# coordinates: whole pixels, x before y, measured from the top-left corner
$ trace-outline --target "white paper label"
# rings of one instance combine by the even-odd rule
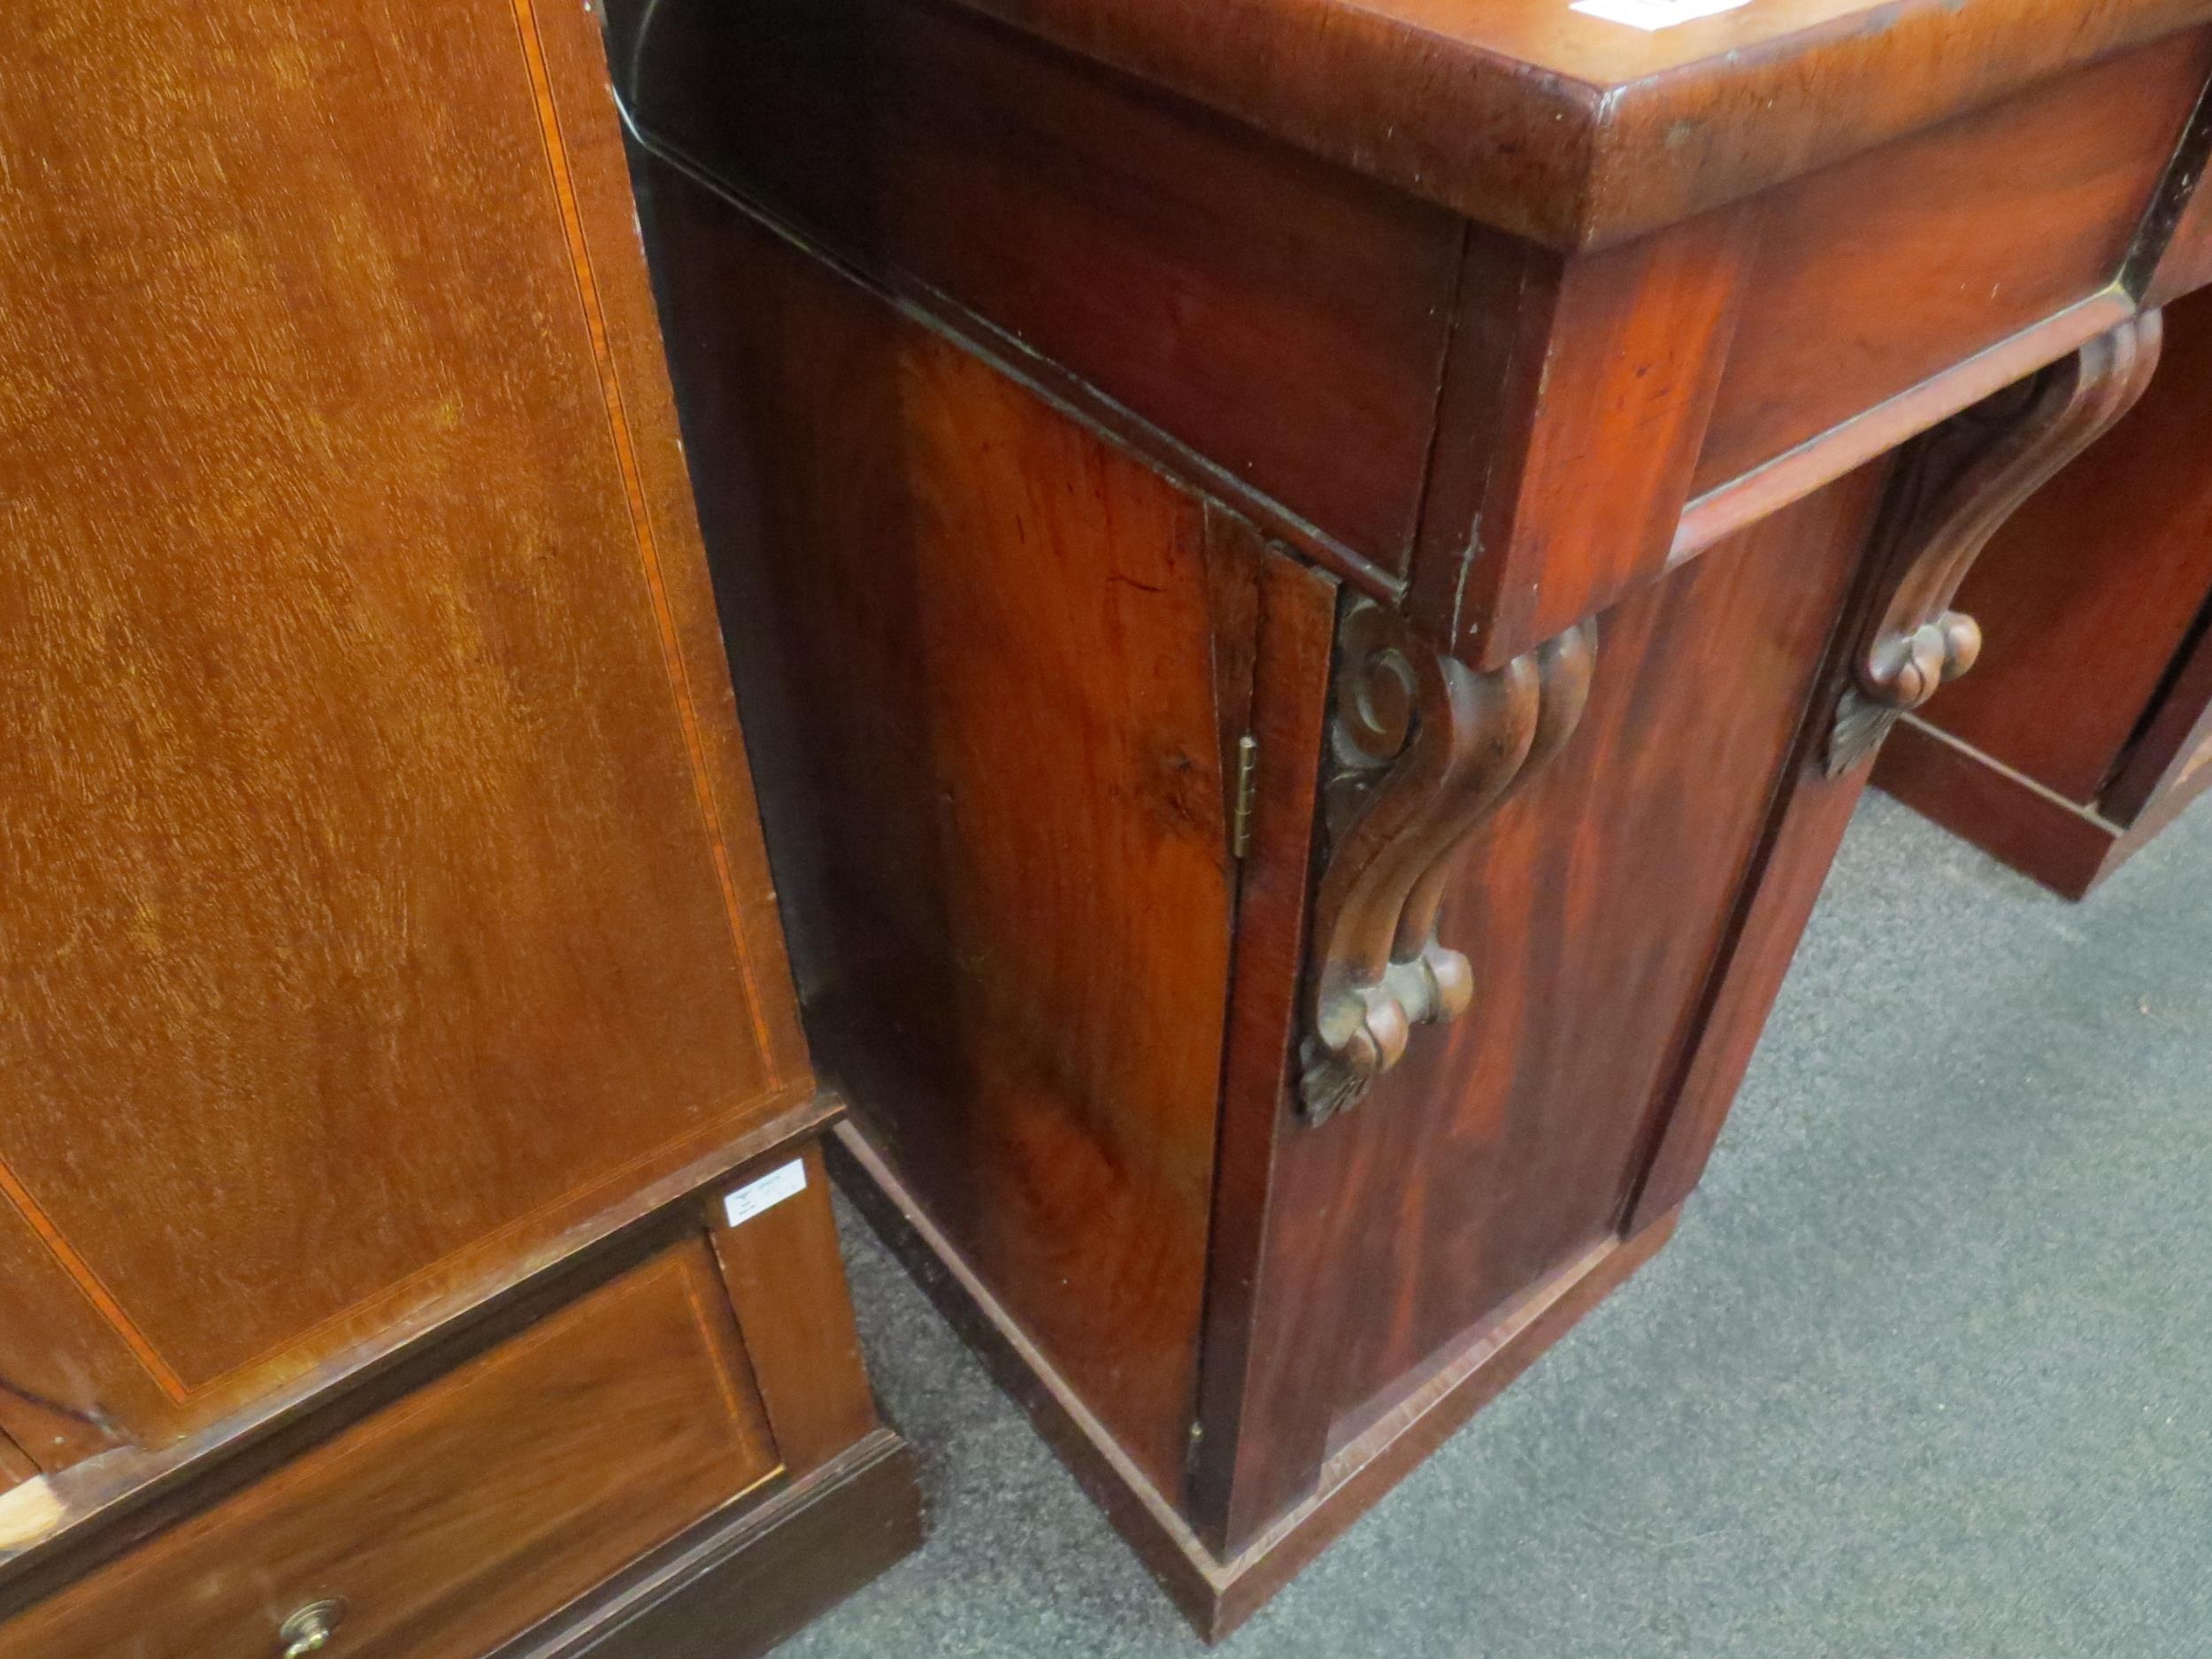
[[[804,1163],[795,1160],[727,1194],[724,1200],[727,1223],[734,1227],[780,1202],[803,1191],[807,1184]]]
[[[1570,10],[1648,32],[1732,10],[1747,4],[1749,0],[1574,0]]]

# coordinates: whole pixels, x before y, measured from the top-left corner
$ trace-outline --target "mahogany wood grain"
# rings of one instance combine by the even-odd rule
[[[2070,897],[2082,897],[2147,838],[2192,796],[2186,766],[2194,731],[2212,703],[2212,685],[2187,672],[2212,614],[2212,485],[2188,457],[2212,456],[2212,405],[2202,390],[2212,368],[2212,295],[2188,295],[2166,310],[2166,359],[2133,411],[2004,525],[1961,590],[1957,604],[1981,623],[1985,646],[1974,673],[1926,711],[1919,730],[1881,758],[1875,782],[1981,847]]]
[[[1218,1564],[1176,1505],[1165,1497],[1075,1385],[1036,1344],[957,1245],[941,1227],[871,1141],[864,1125],[849,1118],[825,1145],[841,1187],[956,1329],[990,1368],[995,1379],[1023,1407],[1087,1493],[1100,1506],[1147,1567],[1196,1620],[1201,1607],[1210,1607]],[[1206,1600],[1194,1605],[1183,1594],[1191,1586]]]
[[[12,1658],[265,1659],[288,1615],[319,1598],[342,1599],[342,1652],[419,1659],[469,1659],[552,1611],[638,1553],[776,1472],[778,1461],[710,1249],[696,1235],[404,1402],[380,1413],[189,1525],[169,1532],[123,1561],[0,1626],[0,1653]]]
[[[2138,50],[1967,119],[1805,179],[1763,203],[1760,243],[1693,490],[1702,495],[2115,282],[2212,66],[2212,41],[2193,34]]]
[[[795,1156],[807,1178],[804,1190],[734,1226],[721,1218],[712,1229],[712,1242],[783,1466],[788,1477],[803,1475],[859,1442],[879,1427],[872,1396],[863,1363],[852,1302],[845,1284],[836,1229],[820,1152],[811,1142]]]
[[[1929,721],[1916,718],[1901,722],[1878,757],[1872,781],[1941,826],[2067,897],[2084,898],[2118,862],[2131,844],[2130,832],[1955,739]]]
[[[2147,303],[2162,305],[2212,283],[2212,192],[2193,190],[2145,298]]]
[[[1711,1153],[1866,780],[1863,767],[1831,780],[1809,751],[1786,797],[1775,834],[1765,850],[1725,959],[1718,970],[1670,1112],[1630,1217],[1632,1226],[1675,1206],[1694,1187]]]
[[[2064,896],[2082,900],[2212,786],[2212,635],[2201,635],[2186,653],[2115,778],[2094,807],[2073,802],[1924,719],[1906,721],[1884,748],[1873,781],[1931,819]]]
[[[1728,211],[1688,222],[1620,250],[1563,263],[1549,252],[1478,229],[1470,234],[1416,577],[1416,606],[1431,617],[1432,634],[1492,669],[1548,640],[1663,569],[1727,354],[1755,230],[1744,214]],[[1590,489],[1587,473],[1602,455],[1608,487]]]
[[[1962,7],[1950,0],[1773,0],[1648,32],[1578,13],[1546,0],[1223,0],[1198,8],[1171,0],[969,0],[965,3],[1478,219],[1563,249],[1610,244],[1743,198],[2212,17],[2196,0],[2127,0],[2088,8],[2055,0]]]
[[[1212,1580],[1210,1601],[1185,1600],[1202,1634],[1216,1641],[1229,1635],[1352,1524],[1657,1253],[1671,1237],[1678,1216],[1670,1213],[1625,1238],[1603,1238],[1525,1290],[1496,1315],[1437,1357],[1425,1376],[1332,1456],[1312,1496],[1286,1513]]]
[[[1418,504],[1461,233],[1451,218],[1213,117],[930,0],[779,0],[737,9],[695,0],[615,6],[618,59],[643,128],[718,180],[740,184],[864,264],[911,272],[1386,569],[1402,570]]]
[[[2212,461],[2212,297],[2169,308],[2164,362],[2135,409],[2001,528],[1960,591],[1957,605],[1981,622],[1985,647],[1975,672],[1930,708],[1926,718],[1947,732],[2082,806],[2096,804],[2212,597],[2212,466],[2191,465],[2192,457]]]
[[[1873,602],[1863,591],[1838,609],[1816,682],[1786,762],[1767,803],[1760,838],[1677,1056],[1678,1075],[1670,1079],[1654,1124],[1654,1142],[1628,1205],[1627,1226],[1638,1229],[1678,1209],[1696,1186],[1711,1153],[1869,773],[1863,764],[1832,777],[1824,763],[1825,745],[1856,638],[1855,626]],[[1850,516],[1862,537],[1872,526],[1892,465],[1886,457],[1831,486],[1824,497],[1855,503]],[[1746,540],[1765,533],[1756,528],[1740,534]]]
[[[2038,322],[1825,431],[1820,436],[1698,496],[1687,504],[1677,526],[1670,563],[1683,563],[1706,548],[1874,460],[1919,434],[2015,383],[2139,315],[2139,305],[2124,288],[2116,285]]]
[[[1210,1550],[1225,1555],[1239,1455],[1248,1447],[1242,1417],[1255,1382],[1251,1336],[1254,1309],[1265,1294],[1260,1283],[1278,1162],[1286,1141],[1299,1133],[1291,1094],[1314,846],[1313,829],[1334,633],[1335,590],[1325,579],[1277,556],[1263,567],[1256,650],[1255,726],[1261,753],[1250,845],[1238,887],[1236,940],[1220,1104],[1221,1125],[1212,1208],[1204,1340],[1194,1447],[1189,1467],[1191,1514]]]
[[[646,12],[617,7],[618,49],[649,135],[724,185],[813,227],[877,279],[941,286],[1018,365],[1032,351],[1105,401],[1094,419],[1125,406],[1194,453],[1165,459],[1197,482],[1214,465],[1317,539],[1308,549],[1385,598],[1415,542],[1414,609],[1432,634],[1494,668],[1663,570],[1685,498],[1717,495],[1787,456],[1792,463],[1755,488],[1762,512],[1795,498],[2005,382],[1966,385],[1949,406],[1933,407],[1924,387],[2096,296],[2116,278],[2212,60],[2201,35],[2182,36],[1798,182],[1770,201],[1684,220],[1594,257],[1568,258],[1516,237],[1471,229],[1451,299],[1455,236],[1321,168],[1271,173],[1286,157],[1121,78],[1086,73],[1057,54],[926,0],[859,0],[746,12],[672,0]],[[1911,398],[1870,442],[1821,470],[1802,455],[1876,403]],[[1809,381],[1801,370],[1840,315],[1857,331],[1858,370]],[[1613,487],[1581,488],[1581,467],[1602,449]],[[1954,237],[1962,190],[1990,230]],[[2001,369],[2007,380],[2078,344],[2054,334],[2045,356]],[[2049,217],[2069,227],[2062,249],[2025,230]],[[1739,306],[1762,320],[1731,352]],[[2069,159],[2059,170],[2026,161],[2041,145]],[[1414,484],[1435,426],[1425,487]]]
[[[72,1411],[49,1398],[0,1381],[0,1434],[19,1454],[33,1456],[38,1468],[58,1470],[119,1446],[113,1432],[97,1420]],[[56,1356],[65,1364],[66,1354]]]
[[[2100,802],[2101,807],[2124,818],[2136,834],[2170,819],[2212,780],[2212,610],[2208,610],[2191,643],[2181,653],[2162,697]]]
[[[1886,486],[1863,572],[1831,639],[1826,664],[1748,878],[1738,895],[1724,949],[1694,1012],[1687,1056],[1631,1210],[1631,1225],[1676,1208],[1698,1180],[1885,733],[1947,681],[1975,664],[1979,633],[1971,619],[1946,608],[1965,569],[2023,500],[2133,405],[2157,360],[2162,320],[2156,312],[2131,319],[2059,365],[1924,437],[1895,460],[1868,466],[1841,488]]]
[[[26,1480],[35,1478],[40,1472],[40,1468],[20,1448],[14,1440],[4,1434],[0,1434],[0,1491],[5,1491]]]
[[[1216,544],[1200,503],[996,372],[663,167],[654,170],[654,209],[690,433],[759,765],[780,782],[769,816],[818,1060],[866,1115],[887,1155],[1164,1489],[1179,1487],[1194,1381],[1233,894],[1218,704],[1250,695],[1216,673],[1249,653],[1217,634]]]
[[[1704,1159],[1863,772],[1809,782],[1809,738],[1838,712],[1839,644],[1922,590],[1920,544],[1894,535],[1869,568],[1889,449],[2109,332],[2130,342],[2162,227],[2178,220],[2212,47],[2189,4],[1840,6],[1780,0],[1647,36],[1525,0],[976,1],[1002,30],[935,0],[773,1],[759,13],[673,0],[641,85],[664,295],[812,1036],[858,1106],[844,1146],[878,1216],[1209,1635],[1239,1618],[1662,1239]],[[1365,212],[1372,180],[1467,214],[1446,242],[1377,234],[1371,296],[1347,293],[1347,211],[1317,242],[1274,220],[1309,183]],[[1383,980],[1306,973],[1304,961],[1380,965],[1333,928],[1362,869],[1398,910]],[[1351,384],[1419,386],[1425,422],[1359,432],[1308,372],[1352,358]],[[1310,1054],[1343,1058],[1361,1033],[1398,1065],[1372,1090],[1305,1087]],[[1240,865],[1229,797],[1247,730],[1261,741],[1257,809]],[[2029,487],[2015,466],[1956,518],[1975,529]],[[1190,97],[1338,165],[1312,176]],[[1596,636],[1594,682],[1578,732],[1563,711]],[[1506,796],[1543,726],[1555,757]],[[1409,503],[1400,432],[1426,432]],[[1217,349],[1180,324],[1234,311]]]
[[[0,1036],[11,1094],[0,1123],[0,1206],[73,1284],[0,1332],[0,1377],[50,1379],[57,1350],[76,1356],[67,1401],[153,1442],[218,1417],[810,1093],[688,500],[593,19],[556,0],[465,0],[427,14],[373,1],[319,10],[134,0],[11,14],[0,149],[38,160],[0,204],[0,347],[10,362],[0,575],[12,669],[0,680],[0,818],[18,872],[8,915],[14,972]],[[80,1341],[87,1307],[110,1332]]]
[[[1468,1015],[1413,1049],[1361,1110],[1297,1135],[1278,1156],[1238,1488],[1245,1528],[1228,1533],[1233,1550],[1310,1488],[1329,1453],[1365,1427],[1362,1413],[1530,1284],[1614,1229],[1637,1178],[1653,1114],[1688,1031],[1687,1011],[1719,949],[1728,903],[1751,863],[1877,501],[1873,488],[1853,484],[1814,497],[1624,602],[1601,624],[1597,676],[1579,729],[1559,757],[1481,830],[1447,894],[1444,929],[1473,963],[1477,1000]]]
[[[118,1331],[85,1296],[67,1270],[19,1209],[0,1202],[0,1429],[42,1469],[60,1469],[121,1443],[116,1424],[160,1421],[169,1404],[154,1381],[138,1364]]]
[[[1186,1516],[1161,1497],[1075,1387],[1032,1342],[985,1280],[939,1229],[854,1122],[841,1125],[829,1146],[846,1188],[947,1317],[979,1354],[1206,1641],[1222,1640],[1237,1628],[1356,1519],[1663,1245],[1675,1220],[1668,1215],[1626,1239],[1600,1240],[1548,1274],[1447,1352],[1421,1383],[1328,1462],[1314,1491],[1241,1553],[1224,1558],[1199,1536]]]
[[[2131,409],[2155,372],[2162,340],[2162,313],[2153,311],[2131,319],[2067,357],[1916,440],[1900,457],[1868,557],[1868,603],[1852,642],[1851,683],[1840,695],[1823,758],[1832,775],[1870,757],[1900,713],[1924,706],[1942,687],[1973,669],[1982,649],[1981,628],[1971,616],[1951,607],[1959,588],[1993,533],[2032,495]]]

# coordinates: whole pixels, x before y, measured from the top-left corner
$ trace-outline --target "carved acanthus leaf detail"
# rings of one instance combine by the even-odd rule
[[[1595,625],[1586,622],[1487,674],[1419,641],[1395,611],[1357,598],[1342,618],[1325,811],[1331,847],[1316,906],[1300,1098],[1310,1118],[1319,1122],[1356,1103],[1403,1056],[1413,1025],[1453,1020],[1469,1007],[1474,988],[1468,958],[1436,939],[1437,913],[1456,849],[1521,779],[1565,742],[1581,715],[1595,661]]]
[[[2099,336],[2067,357],[1962,412],[1924,435],[1901,459],[1874,535],[1878,593],[1829,734],[1825,758],[1828,775],[1839,775],[1870,755],[1901,713],[1923,704],[1940,686],[1970,670],[1982,648],[1980,629],[1971,618],[1949,607],[1977,557],[2016,510],[2131,408],[2147,385],[2160,356],[2161,314],[2152,310]]]

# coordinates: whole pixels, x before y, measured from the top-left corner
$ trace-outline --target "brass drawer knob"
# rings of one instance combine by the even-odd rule
[[[338,1599],[324,1599],[304,1605],[288,1617],[278,1632],[279,1640],[286,1644],[282,1650],[283,1659],[301,1659],[323,1650],[331,1641],[346,1611],[346,1602]]]

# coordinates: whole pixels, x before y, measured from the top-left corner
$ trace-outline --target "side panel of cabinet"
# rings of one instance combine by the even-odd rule
[[[803,1190],[735,1225],[716,1224],[711,1233],[714,1247],[787,1475],[798,1479],[852,1446],[878,1426],[873,1398],[864,1368],[820,1149],[810,1143],[797,1160],[805,1179]]]
[[[1440,935],[1471,959],[1474,1006],[1446,1030],[1417,1029],[1405,1059],[1358,1108],[1317,1128],[1286,1123],[1277,1152],[1271,1238],[1262,1256],[1231,1547],[1313,1488],[1325,1463],[1517,1305],[1619,1234],[1799,733],[1880,491],[1879,468],[1855,475],[1724,543],[1605,614],[1588,710],[1567,747],[1475,835],[1445,898]]]
[[[0,204],[0,844],[7,849],[8,995],[0,1002],[0,1253],[31,1252],[37,1297],[0,1330],[0,1376],[151,1441],[213,1418],[736,1133],[808,1088],[594,21],[576,0],[465,0],[433,8],[360,0],[315,7],[125,0],[16,10],[0,23],[0,149],[16,160]]]
[[[1165,1491],[1178,1487],[1190,1417],[1214,1150],[1233,887],[1227,803],[1248,689],[1256,551],[1166,480],[1024,386],[664,167],[652,168],[650,199],[687,431],[754,744],[799,981],[820,1066],[848,1092],[873,1145],[1025,1333]]]

